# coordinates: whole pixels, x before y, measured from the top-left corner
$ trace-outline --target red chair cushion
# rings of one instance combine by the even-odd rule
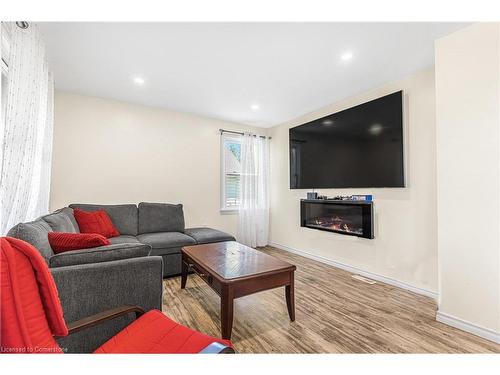
[[[142,316],[105,343],[94,352],[99,354],[110,353],[120,354],[135,353],[170,353],[174,354],[189,353],[197,353],[213,342],[218,342],[228,346],[232,346],[231,342],[227,340],[219,339],[206,335],[183,326],[173,321],[158,310],[151,310]]]
[[[74,209],[74,215],[79,227],[81,233],[95,233],[100,234],[107,238],[119,236],[120,234],[112,222],[108,214],[103,210],[89,212],[78,209]]]
[[[107,238],[102,235],[94,233],[75,233],[53,232],[48,232],[48,240],[52,249],[56,254],[68,251],[97,247],[101,246],[110,245],[111,243]]]
[[[24,353],[60,353],[62,352],[52,335],[66,336],[68,333],[58,295],[57,289],[46,263],[38,251],[31,245],[25,242],[14,238],[5,237],[0,239],[1,257],[1,286],[0,290],[1,306],[0,342],[3,352]]]

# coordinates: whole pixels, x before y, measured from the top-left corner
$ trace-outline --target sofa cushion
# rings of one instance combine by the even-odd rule
[[[152,203],[142,202],[138,204],[139,220],[139,234],[161,232],[184,232],[185,227],[183,211],[183,207],[182,204],[174,204]]]
[[[42,219],[50,225],[51,229],[55,232],[76,233],[80,232],[78,224],[75,219],[73,212],[73,208],[65,207],[54,212],[48,215],[43,216]]]
[[[51,257],[49,261],[49,267],[58,267],[105,262],[132,258],[149,256],[151,250],[150,246],[143,244],[115,244],[87,249],[75,250],[57,254]]]
[[[31,222],[18,224],[9,230],[6,236],[17,238],[27,242],[34,246],[39,251],[46,261],[54,254],[48,240],[48,233],[52,231],[50,225],[42,219],[39,219]]]
[[[76,233],[54,232],[48,232],[48,238],[49,242],[55,254],[57,254],[68,251],[91,248],[109,245],[111,244],[107,238],[99,234],[93,233]]]
[[[93,211],[104,210],[108,214],[116,228],[121,235],[130,235],[134,236],[137,235],[138,225],[138,213],[137,206],[133,204],[111,205],[82,204],[81,204],[72,204],[68,207],[74,208],[78,208],[85,211]]]
[[[195,240],[191,237],[179,232],[161,232],[159,233],[151,233],[138,235],[137,239],[142,243],[150,245],[153,249],[168,248],[176,248],[184,246],[192,245],[196,244]]]
[[[109,216],[104,210],[101,210],[89,212],[78,209],[74,210],[75,219],[77,220],[81,233],[95,233],[100,234],[108,238],[113,237],[119,236],[120,234],[114,225]]]
[[[108,238],[112,245],[113,244],[133,243],[140,243],[135,236],[125,235],[115,236],[117,237]]]
[[[196,240],[197,244],[202,244],[218,242],[229,241],[235,241],[235,238],[231,235],[227,233],[217,230],[210,228],[202,227],[204,228],[189,228],[185,230],[185,234],[188,235]]]

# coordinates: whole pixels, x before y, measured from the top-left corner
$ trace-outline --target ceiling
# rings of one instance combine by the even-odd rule
[[[433,48],[434,40],[465,26],[464,23],[76,23],[39,23],[48,48],[52,68],[55,74],[56,89],[179,111],[250,125],[268,127],[279,124],[336,101],[433,65],[434,57]],[[134,78],[144,79],[143,85],[134,82]]]

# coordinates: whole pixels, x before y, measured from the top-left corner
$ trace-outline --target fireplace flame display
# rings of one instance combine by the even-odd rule
[[[318,230],[334,232],[340,234],[370,239],[374,239],[373,226],[373,202],[369,201],[350,201],[331,199],[302,199],[300,210],[300,226]]]
[[[363,233],[362,228],[355,225],[342,218],[338,215],[334,215],[329,217],[320,217],[312,219],[307,223],[308,226],[327,229],[360,235],[364,234]]]

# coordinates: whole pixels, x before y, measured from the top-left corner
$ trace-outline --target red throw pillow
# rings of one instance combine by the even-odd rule
[[[111,244],[109,240],[105,237],[99,234],[68,233],[58,232],[48,232],[48,241],[54,252],[56,254],[68,251],[82,249],[97,247]]]
[[[120,234],[112,222],[107,213],[103,210],[88,212],[78,209],[74,209],[74,215],[79,227],[81,233],[95,233],[100,234],[108,238],[113,237],[121,235]]]

